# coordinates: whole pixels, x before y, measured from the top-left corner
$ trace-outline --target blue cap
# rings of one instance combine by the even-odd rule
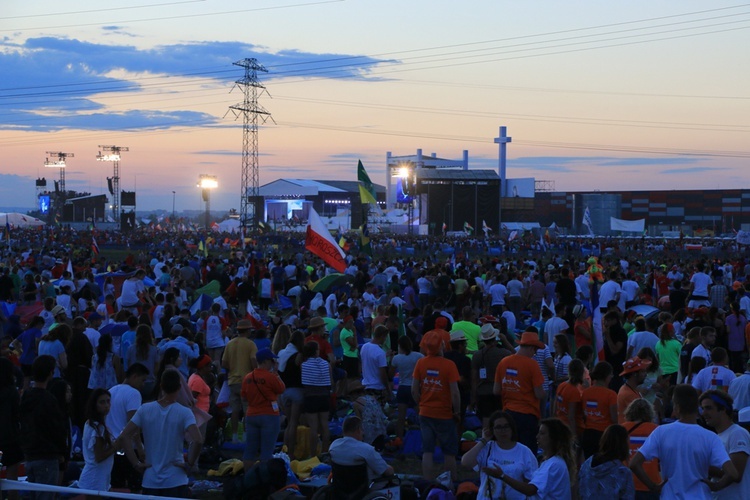
[[[279,357],[268,348],[264,348],[259,350],[256,354],[256,359],[259,364],[265,361],[271,359],[275,359]]]

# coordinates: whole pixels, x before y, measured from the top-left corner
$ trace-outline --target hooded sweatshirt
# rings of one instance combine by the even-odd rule
[[[581,499],[623,499],[632,500],[635,495],[633,476],[631,471],[619,461],[615,460],[600,463],[596,460],[594,455],[585,461],[580,470],[578,482]]]

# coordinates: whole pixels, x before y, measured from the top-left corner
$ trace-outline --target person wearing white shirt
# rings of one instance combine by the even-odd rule
[[[637,282],[631,279],[625,279],[622,284],[621,287],[625,296],[625,305],[626,309],[632,307],[638,303],[638,300],[641,294],[641,289]]]
[[[712,390],[701,395],[700,402],[703,418],[708,426],[715,430],[738,473],[739,479],[716,491],[719,485],[715,482],[711,484],[714,499],[750,499],[750,467],[747,467],[747,461],[750,454],[750,433],[744,428],[734,423],[732,419],[734,407],[732,399],[725,392]]]
[[[620,285],[616,280],[619,275],[617,271],[612,271],[609,276],[609,280],[602,284],[599,290],[599,307],[602,313],[606,312],[607,304],[611,301],[617,301],[619,306],[619,301],[622,290]],[[620,311],[624,313],[624,310]]]
[[[710,390],[720,390],[727,392],[731,383],[736,377],[733,371],[726,367],[729,359],[727,351],[724,348],[718,347],[712,351],[711,356],[713,365],[705,367],[693,377],[692,386],[701,393]]]
[[[735,378],[730,384],[728,393],[734,400],[734,404],[735,408],[740,409],[750,407],[750,359],[748,361],[745,372],[741,375]]]
[[[639,450],[631,458],[629,466],[637,478],[641,480],[653,494],[661,494],[661,498],[680,499],[711,499],[710,489],[706,481],[709,477],[709,468],[714,467],[722,470],[724,474],[720,481],[722,486],[728,485],[739,477],[738,473],[719,437],[712,432],[697,425],[699,413],[698,393],[690,386],[683,384],[675,386],[672,399],[675,412],[679,419],[673,423],[658,426],[649,436]],[[643,468],[644,461],[659,458],[663,482],[659,484],[653,482]]]
[[[689,293],[690,293],[688,305],[689,308],[696,308],[702,306],[710,307],[711,306],[709,298],[709,287],[712,282],[711,277],[704,273],[705,268],[703,263],[698,263],[696,267],[696,271],[691,278],[690,281]]]

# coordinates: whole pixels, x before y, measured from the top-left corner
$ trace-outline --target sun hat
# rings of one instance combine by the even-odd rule
[[[645,360],[640,358],[637,356],[627,360],[623,365],[623,370],[620,374],[620,376],[640,371],[640,370],[648,368],[652,363],[650,360]]]
[[[465,341],[466,337],[464,331],[460,330],[455,330],[450,332],[450,341],[452,342]]]
[[[316,329],[321,327],[325,327],[325,321],[320,317],[316,317],[311,318],[308,324],[308,330],[311,330]]]
[[[546,347],[544,343],[539,340],[537,333],[533,332],[524,332],[521,337],[521,339],[518,343],[519,346],[532,346],[540,349],[544,349]]]
[[[499,334],[499,330],[493,327],[493,325],[489,323],[485,323],[481,328],[480,332],[481,340],[486,341],[491,340],[495,340]]]
[[[236,328],[238,330],[248,330],[252,329],[252,324],[249,320],[243,319],[238,321]]]
[[[750,424],[750,406],[743,408],[738,411],[738,423],[741,424]]]
[[[491,315],[486,315],[479,318],[479,322],[483,324],[492,323],[497,323],[498,319],[495,317]]]

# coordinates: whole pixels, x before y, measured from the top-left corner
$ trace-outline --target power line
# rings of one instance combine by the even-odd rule
[[[319,5],[323,4],[344,2],[346,0],[321,0],[313,2],[293,4],[227,11],[202,13],[198,14],[172,15],[161,17],[146,18],[126,20],[117,20],[118,24],[147,22],[204,17],[235,14],[283,9]],[[40,30],[47,30],[65,28],[71,28],[95,26],[100,26],[110,24],[113,22],[94,22],[90,23],[83,23],[63,25],[25,28],[7,29],[0,30],[0,32],[18,32]]]
[[[185,4],[205,2],[207,0],[186,0],[163,3],[122,7],[100,8],[89,10],[72,11],[51,13],[42,13],[14,16],[0,17],[0,20],[13,20],[29,18],[50,17],[58,17],[68,15],[77,15],[89,13],[96,13],[116,11],[152,8]]]

